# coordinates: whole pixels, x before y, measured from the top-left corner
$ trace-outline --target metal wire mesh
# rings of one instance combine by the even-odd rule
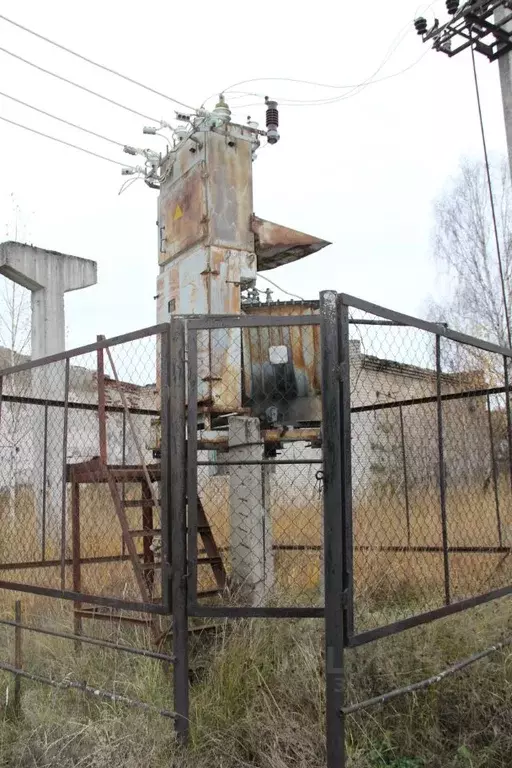
[[[152,600],[160,597],[159,542],[161,527],[159,473],[154,467],[155,425],[160,415],[160,397],[157,388],[157,333],[142,333],[125,336],[121,341],[74,353],[56,362],[31,362],[24,370],[1,376],[2,385],[0,407],[0,495],[3,544],[0,553],[0,580],[143,602],[134,561],[138,563]],[[150,472],[149,484],[144,467]],[[129,540],[134,541],[131,554]]]
[[[198,435],[194,450],[189,450],[189,467],[196,480],[189,487],[195,513],[195,520],[191,519],[193,544],[189,553],[196,576],[197,598],[219,605],[254,606],[318,606],[322,604],[322,520],[323,512],[321,478],[322,456],[319,446],[321,411],[319,384],[319,327],[314,318],[285,318],[265,321],[252,317],[250,325],[241,318],[239,327],[221,328],[193,328],[189,335],[189,398],[196,399],[194,408],[189,401],[189,436]],[[210,535],[225,570],[224,582],[212,566]],[[197,379],[197,395],[193,389]]]
[[[350,364],[351,402],[354,621],[356,631],[367,630],[509,585],[512,578],[508,533],[511,520],[511,483],[507,409],[509,405],[505,385],[503,357],[413,326],[394,324],[366,312],[353,311],[350,326],[351,351]]]

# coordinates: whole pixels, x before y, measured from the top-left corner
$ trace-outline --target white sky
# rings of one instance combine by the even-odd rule
[[[306,298],[316,298],[322,289],[344,291],[408,313],[423,315],[428,295],[438,296],[440,288],[431,259],[432,202],[464,156],[481,158],[482,151],[469,52],[451,59],[432,51],[406,74],[369,87],[358,96],[330,105],[304,108],[280,107],[281,142],[262,151],[255,164],[255,214],[332,241],[333,246],[293,265],[269,272],[268,276],[288,290]],[[300,4],[293,0],[255,4],[200,0],[187,4],[157,0],[147,5],[106,0],[77,4],[62,0],[2,0],[0,12],[81,53],[193,105],[243,78],[284,76],[340,84],[358,83],[373,74],[401,29],[411,29],[380,75],[393,73],[413,63],[426,49],[409,24],[418,11],[430,5],[403,0],[342,3],[324,0]],[[67,296],[68,347],[89,343],[99,332],[111,336],[154,323],[157,264],[156,194],[139,181],[120,197],[120,168],[0,122],[0,218],[9,217],[9,194],[13,192],[23,212],[31,243],[98,261],[99,285]],[[163,148],[163,140],[142,135],[143,120],[32,69],[0,52],[0,90],[124,143]],[[80,61],[0,20],[1,46],[157,118],[173,119],[174,105]],[[64,126],[0,97],[0,115],[125,162],[130,160],[120,149]],[[495,152],[506,151],[498,68],[479,55],[478,62],[489,149]],[[245,88],[278,97],[313,99],[334,96],[336,92],[283,83],[253,83]],[[264,105],[234,114],[264,121]],[[438,0],[426,16],[446,18],[444,0]]]

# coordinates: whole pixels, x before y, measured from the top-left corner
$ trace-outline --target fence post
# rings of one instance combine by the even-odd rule
[[[181,318],[172,318],[170,329],[170,365],[168,418],[161,428],[167,432],[164,444],[168,445],[168,457],[162,451],[162,461],[169,461],[169,484],[171,525],[170,532],[170,548],[172,581],[171,592],[173,623],[174,681],[174,707],[177,714],[175,728],[178,739],[183,744],[187,744],[189,732],[188,630],[187,579],[186,464],[186,433],[185,422],[186,398],[185,375],[185,324]]]
[[[46,533],[47,523],[46,519],[47,515],[46,511],[47,503],[47,476],[48,468],[47,464],[48,442],[48,404],[45,402],[44,411],[44,417],[43,452],[43,472],[42,495],[41,539],[42,559],[44,563],[46,556]]]
[[[340,408],[340,354],[338,333],[337,294],[331,291],[325,291],[320,294],[322,365],[322,434],[324,487],[324,570],[325,616],[326,708],[326,734],[327,768],[345,768],[345,719],[342,710],[344,695],[344,618],[342,605],[343,571],[342,492],[342,466],[341,443],[342,428]]]
[[[512,492],[512,415],[510,395],[509,360],[505,355],[503,358],[504,371],[505,393],[506,406],[507,428],[508,457],[509,461],[509,478]]]
[[[104,356],[104,349],[100,346],[97,350],[97,382],[98,404],[99,449],[100,458],[103,463],[107,464],[107,442],[106,419],[106,404],[105,381]],[[101,342],[105,341],[105,335],[97,335],[97,342]]]
[[[72,567],[73,589],[75,593],[81,592],[81,532],[80,509],[80,485],[76,480],[73,469],[70,474],[71,492],[71,512],[72,534]],[[81,615],[82,603],[77,601],[73,603],[74,623],[74,635],[82,635],[82,617]],[[77,654],[81,653],[82,645],[79,640],[75,640],[74,647]]]
[[[60,578],[62,591],[66,588],[66,548],[67,518],[67,460],[68,426],[69,393],[70,377],[70,360],[68,356],[65,361],[64,401],[63,429],[62,442],[62,488],[61,511],[61,540],[60,553],[61,557]]]
[[[439,481],[441,516],[443,557],[444,571],[445,605],[449,605],[451,601],[450,588],[450,575],[449,564],[448,541],[446,494],[446,478],[444,452],[443,417],[442,394],[442,384],[441,377],[442,373],[441,364],[441,338],[439,334],[436,334],[436,381],[437,411],[438,443],[439,471]]]
[[[400,428],[401,436],[401,447],[403,470],[405,502],[406,520],[407,542],[407,546],[411,547],[411,536],[410,513],[409,493],[408,488],[408,479],[407,460],[405,440],[403,409],[400,404],[399,409]]]
[[[23,665],[22,656],[22,631],[21,626],[22,616],[21,601],[16,599],[15,604],[15,619],[16,625],[14,631],[14,668],[21,670]],[[21,714],[21,679],[19,675],[15,675],[14,686],[13,709],[15,715],[18,716]]]
[[[491,467],[492,478],[494,495],[496,512],[496,517],[499,546],[501,547],[503,543],[501,520],[499,494],[498,479],[494,441],[494,433],[492,421],[492,414],[491,403],[489,394],[487,394],[487,408],[488,414],[489,436],[490,443]]]

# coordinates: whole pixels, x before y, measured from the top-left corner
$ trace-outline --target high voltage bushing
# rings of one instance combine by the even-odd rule
[[[277,107],[277,102],[266,97],[265,100],[267,106],[266,115],[267,139],[270,144],[275,144],[279,139],[278,127],[279,123],[279,115]]]
[[[459,0],[446,0],[446,5],[447,11],[450,15],[454,15],[457,11],[459,7]]]
[[[427,31],[427,21],[424,17],[420,17],[414,20],[414,26],[418,35],[422,35],[426,33]]]

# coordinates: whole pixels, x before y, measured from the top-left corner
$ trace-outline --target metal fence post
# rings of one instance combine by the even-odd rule
[[[63,430],[62,443],[62,488],[61,511],[61,538],[60,547],[61,565],[60,570],[61,590],[66,589],[66,546],[67,516],[67,456],[68,434],[68,419],[69,397],[70,373],[70,360],[68,356],[65,361],[64,402]]]
[[[441,362],[441,338],[437,333],[436,338],[436,381],[438,441],[439,473],[439,483],[441,514],[442,538],[444,577],[445,602],[447,606],[451,603],[450,584],[450,578],[448,544],[447,512],[446,499],[446,477],[444,453],[443,418],[442,391],[442,384],[441,377],[442,373]]]
[[[491,403],[489,394],[486,399],[487,403],[489,433],[490,447],[491,469],[492,481],[495,501],[497,529],[499,545],[501,547],[503,543],[500,508],[499,489],[494,440],[494,435]]]
[[[340,363],[338,331],[337,293],[330,291],[320,293],[322,362],[322,429],[324,492],[324,578],[325,600],[325,652],[326,674],[326,734],[327,768],[345,768],[345,719],[342,710],[344,694],[344,633],[342,601],[343,569],[342,496],[342,475],[340,393]]]
[[[107,441],[106,418],[106,404],[105,381],[104,352],[103,346],[97,349],[97,382],[98,404],[99,449],[101,462],[107,463]],[[97,335],[97,342],[102,342],[106,340],[105,335]]]
[[[400,430],[401,436],[401,447],[403,471],[405,504],[407,541],[407,546],[411,547],[411,534],[410,511],[408,480],[407,460],[405,440],[404,424],[403,409],[401,405],[399,407]]]
[[[14,665],[15,669],[20,670],[22,669],[22,630],[21,625],[22,617],[21,600],[15,600],[15,619],[16,625],[14,629]],[[14,686],[13,707],[15,715],[19,716],[21,713],[21,679],[19,675],[15,675]]]
[[[168,431],[170,470],[169,474],[170,488],[171,540],[172,604],[173,624],[174,684],[175,710],[177,714],[175,725],[177,737],[184,744],[188,741],[189,731],[188,632],[187,577],[186,467],[186,457],[187,453],[185,420],[186,400],[185,369],[185,322],[180,318],[172,318],[170,330],[170,379],[169,418],[164,426]]]

